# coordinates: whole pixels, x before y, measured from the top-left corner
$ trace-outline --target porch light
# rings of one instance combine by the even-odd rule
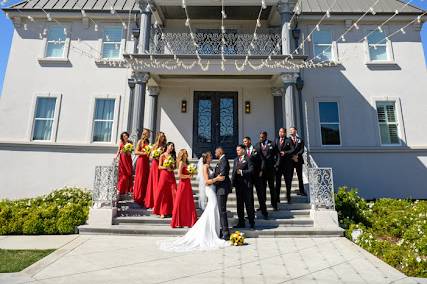
[[[250,101],[245,101],[245,113],[247,113],[247,114],[251,113],[251,105]]]
[[[136,85],[135,80],[134,78],[128,78],[128,84],[129,88],[134,89],[135,87],[135,83]]]
[[[187,111],[187,102],[186,100],[182,100],[181,103],[181,111],[182,113],[186,113]]]
[[[300,37],[301,31],[300,29],[299,29],[292,29],[292,36],[295,40],[297,43]]]

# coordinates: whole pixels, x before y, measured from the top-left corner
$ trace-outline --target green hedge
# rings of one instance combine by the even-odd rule
[[[350,189],[346,187],[341,187],[336,195],[336,208],[341,226],[346,229],[346,237],[370,252],[409,276],[420,277],[427,277],[427,201],[415,201],[385,198],[369,202],[358,196],[356,189]],[[360,236],[352,236],[353,230],[360,230]]]
[[[76,232],[76,227],[85,223],[88,217],[89,208],[92,203],[90,191],[78,188],[63,188],[54,191],[47,195],[30,199],[10,200],[0,200],[0,235],[15,234],[15,235],[22,234],[30,235],[39,234],[72,234]]]

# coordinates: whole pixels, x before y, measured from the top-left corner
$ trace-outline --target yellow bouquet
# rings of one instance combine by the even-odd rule
[[[197,168],[195,164],[190,164],[189,166],[188,164],[187,170],[190,175],[194,175],[197,174]]]
[[[158,159],[163,152],[161,148],[159,148],[155,149],[152,153],[152,157],[156,159]]]
[[[129,153],[129,154],[133,152],[134,149],[133,144],[129,143],[126,143],[123,148],[122,151],[124,153]]]
[[[241,231],[237,231],[230,235],[230,241],[233,246],[241,246],[245,244],[245,238],[244,233],[240,232]]]
[[[174,165],[175,165],[175,161],[172,156],[169,156],[168,159],[167,157],[163,163],[163,166],[168,168],[173,169]]]
[[[151,145],[146,145],[144,148],[145,153],[148,155],[151,153],[153,146],[154,145],[149,144]]]

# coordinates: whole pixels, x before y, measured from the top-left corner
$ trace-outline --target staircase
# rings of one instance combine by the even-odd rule
[[[271,205],[269,188],[267,186],[267,207],[269,214],[269,220],[264,220],[261,212],[256,212],[256,230],[251,230],[248,228],[238,230],[245,233],[247,237],[331,237],[342,236],[343,232],[340,228],[335,229],[321,230],[315,228],[313,220],[310,215],[310,205],[308,197],[296,195],[298,188],[298,184],[296,176],[293,177],[291,199],[292,197],[292,204],[287,204],[285,184],[283,180],[282,181],[279,210],[274,212]],[[187,232],[188,228],[178,228],[172,229],[169,225],[172,219],[168,218],[161,219],[157,216],[151,214],[151,210],[142,209],[138,205],[134,203],[130,195],[117,202],[117,215],[113,220],[113,224],[109,226],[98,227],[87,225],[83,225],[79,227],[79,234],[114,234],[137,235],[164,236],[178,236],[183,235]],[[231,227],[237,224],[237,207],[235,191],[233,188],[233,192],[228,197],[227,207],[228,211],[229,225]],[[193,196],[195,201],[196,209],[198,206],[198,184],[194,176],[192,180]],[[255,209],[259,207],[258,199],[254,187],[254,201]],[[202,213],[201,210],[197,209],[198,216]],[[230,166],[232,169],[232,162],[230,159]],[[193,164],[198,162],[192,160]],[[211,165],[215,167],[215,162]]]

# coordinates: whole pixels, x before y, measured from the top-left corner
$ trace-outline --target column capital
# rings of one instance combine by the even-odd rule
[[[160,91],[160,87],[156,86],[148,86],[147,88],[147,92],[149,96],[155,97],[159,96]]]
[[[282,87],[272,87],[271,90],[272,94],[274,97],[279,96],[284,96],[285,92],[285,89]]]
[[[146,72],[135,72],[134,71],[133,76],[135,79],[136,84],[140,84],[147,83],[150,77],[150,74]]]
[[[280,77],[281,81],[285,84],[295,84],[298,77],[299,77],[299,73],[297,72],[287,72],[285,73],[281,73]]]
[[[279,13],[280,14],[287,13],[291,13],[291,0],[280,0],[277,5],[277,9]]]
[[[144,13],[150,14],[152,13],[151,11],[155,9],[153,4],[151,0],[138,0],[138,5],[141,12]]]

